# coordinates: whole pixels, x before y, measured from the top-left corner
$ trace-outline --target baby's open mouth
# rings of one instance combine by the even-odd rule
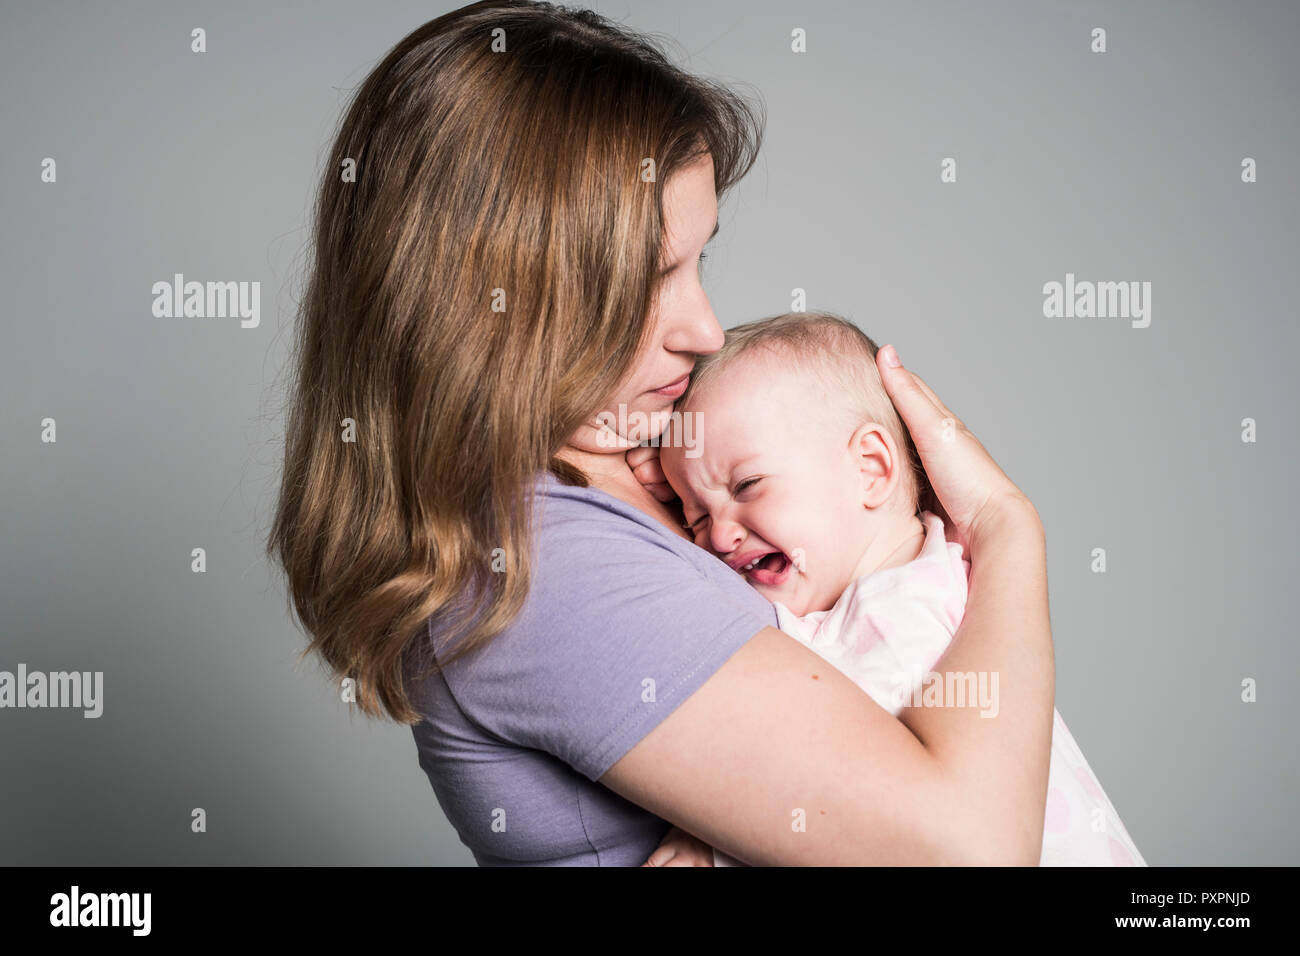
[[[735,569],[744,576],[750,584],[770,587],[779,585],[787,576],[791,563],[790,559],[781,551],[773,551],[762,555]]]

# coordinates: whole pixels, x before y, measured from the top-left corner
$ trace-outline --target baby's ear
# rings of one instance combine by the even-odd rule
[[[876,422],[867,422],[860,426],[854,433],[850,441],[850,450],[860,478],[864,505],[873,510],[889,501],[899,481],[900,469],[904,464],[896,444],[885,427]]]

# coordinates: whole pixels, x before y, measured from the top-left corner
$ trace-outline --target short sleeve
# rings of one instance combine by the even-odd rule
[[[582,498],[546,497],[540,524],[535,527],[530,591],[522,612],[504,633],[444,669],[447,685],[468,718],[502,741],[551,753],[594,782],[697,689],[755,633],[776,623],[773,607],[716,558],[664,529],[649,526],[650,519],[610,497],[581,488]]]

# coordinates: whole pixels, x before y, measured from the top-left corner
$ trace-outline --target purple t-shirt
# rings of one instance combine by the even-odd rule
[[[675,709],[761,628],[777,625],[774,608],[722,562],[637,509],[598,489],[567,486],[546,472],[536,485],[530,593],[519,617],[484,648],[466,655],[412,690],[423,720],[412,727],[421,762],[441,807],[480,865],[641,865],[671,826],[595,781]]]

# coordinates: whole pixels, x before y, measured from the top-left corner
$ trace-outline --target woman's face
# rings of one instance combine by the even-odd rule
[[[662,431],[676,398],[684,392],[697,355],[715,352],[723,345],[723,333],[700,281],[700,258],[705,245],[717,231],[717,205],[712,158],[707,154],[682,169],[665,184],[664,201],[665,232],[660,264],[662,279],[648,323],[647,341],[630,370],[618,386],[610,403],[572,438],[569,444],[584,451],[613,453],[630,447]]]

